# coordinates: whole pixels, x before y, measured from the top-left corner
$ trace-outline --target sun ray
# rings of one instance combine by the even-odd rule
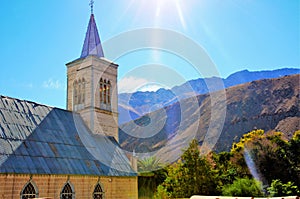
[[[156,17],[159,17],[160,15],[161,9],[161,5],[159,1],[157,1],[156,4]]]
[[[186,24],[183,13],[181,7],[183,5],[180,5],[179,0],[175,0],[175,3],[178,14],[181,24],[182,25],[185,30],[186,28]]]

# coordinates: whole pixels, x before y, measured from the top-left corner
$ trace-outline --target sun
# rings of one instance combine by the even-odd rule
[[[130,5],[135,7],[137,11],[136,16],[136,20],[143,20],[150,21],[154,23],[154,26],[158,26],[168,24],[176,24],[180,25],[184,28],[186,28],[186,21],[184,15],[184,11],[188,6],[188,1],[182,0],[131,0],[131,1]]]
[[[156,1],[156,17],[159,18],[162,16],[169,17],[178,17],[180,21],[182,26],[185,27],[186,25],[184,17],[182,10],[183,4],[181,3],[185,1],[177,0],[154,0],[155,3]]]
[[[186,27],[186,23],[184,17],[182,9],[184,5],[183,4],[184,1],[180,0],[152,0],[154,5],[156,9],[155,12],[155,16],[156,20],[165,20],[169,21],[171,18],[171,20],[175,20],[179,19],[179,20],[181,24],[184,28]]]

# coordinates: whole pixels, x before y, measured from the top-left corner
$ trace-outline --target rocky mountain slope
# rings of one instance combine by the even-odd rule
[[[258,129],[281,131],[289,136],[296,130],[300,130],[300,112],[299,110],[300,74],[277,78],[260,80],[235,86],[219,91],[200,95],[185,99],[150,113],[136,120],[119,126],[119,136],[121,145],[124,149],[138,153],[149,153],[154,154],[164,161],[169,162],[175,161],[179,154],[181,154],[183,148],[187,146],[190,140],[196,137],[205,150],[228,151],[234,141],[238,141],[243,134],[257,128]]]
[[[189,97],[207,93],[209,92],[207,85],[213,85],[214,82],[222,80],[225,88],[261,79],[276,78],[286,76],[284,75],[298,74],[300,73],[300,69],[285,68],[271,71],[257,71],[251,72],[247,70],[240,71],[233,74],[224,79],[214,77],[210,78],[201,78],[194,80],[189,81],[179,86],[177,86],[169,90],[165,89],[160,89],[155,92],[146,92],[124,93],[119,94],[119,123],[122,124],[138,118],[145,114],[159,109],[174,103],[179,100],[184,99]],[[212,91],[219,90],[219,87],[210,89]]]

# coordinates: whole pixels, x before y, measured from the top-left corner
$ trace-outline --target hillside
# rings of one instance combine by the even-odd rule
[[[199,140],[199,145],[205,145],[206,150],[212,148],[217,151],[228,151],[234,141],[238,141],[243,134],[257,128],[258,129],[281,131],[288,136],[296,130],[300,129],[299,95],[300,85],[300,74],[277,78],[254,81],[236,86],[231,87],[223,91],[219,91],[208,94],[204,94],[182,100],[171,105],[150,113],[134,121],[129,122],[120,126],[119,135],[121,146],[128,151],[134,151],[138,153],[146,153],[150,152],[154,153],[161,159],[167,162],[174,161],[182,151],[182,148],[186,147],[191,139],[195,137]]]
[[[138,118],[145,114],[159,109],[166,106],[173,104],[179,100],[198,95],[208,93],[207,84],[212,85],[218,80],[222,80],[225,88],[253,81],[262,79],[277,78],[282,77],[287,75],[298,74],[300,73],[300,69],[285,68],[271,71],[251,71],[245,70],[234,73],[226,78],[224,79],[219,78],[215,77],[207,78],[200,78],[195,80],[191,80],[179,86],[176,86],[169,90],[165,89],[160,89],[155,92],[146,92],[124,93],[119,94],[119,124],[122,124]],[[214,88],[211,90],[219,90],[219,88]]]

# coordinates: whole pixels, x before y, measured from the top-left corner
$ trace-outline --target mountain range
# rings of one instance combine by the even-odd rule
[[[159,109],[172,104],[179,101],[179,100],[184,99],[202,94],[219,90],[233,86],[253,81],[262,79],[277,78],[282,77],[287,75],[298,74],[300,73],[300,69],[292,68],[284,68],[276,70],[268,71],[251,71],[245,70],[234,73],[226,78],[213,77],[207,78],[200,78],[195,80],[191,80],[179,86],[176,86],[171,89],[165,89],[161,88],[155,92],[145,92],[123,93],[119,94],[119,124],[123,124],[132,120],[134,120],[148,113]],[[216,84],[217,81],[220,84]]]
[[[128,151],[133,151],[138,154],[153,154],[157,157],[165,162],[172,162],[177,160],[178,154],[182,154],[182,149],[187,147],[191,139],[196,138],[202,147],[202,152],[211,150],[220,151],[229,151],[233,142],[237,142],[242,135],[254,129],[262,129],[266,131],[280,131],[284,133],[287,138],[291,136],[293,132],[300,129],[300,113],[299,109],[300,85],[300,75],[287,75],[277,78],[259,80],[241,84],[235,85],[243,81],[248,81],[253,74],[262,74],[257,72],[242,71],[226,78],[227,82],[228,88],[222,90],[210,92],[178,100],[171,104],[142,116],[142,117],[126,123],[119,126],[119,140],[122,147]],[[195,80],[194,85],[196,88],[196,81],[201,82],[204,80]],[[246,77],[242,80],[237,77]],[[293,70],[287,69],[287,71],[295,71]],[[266,74],[270,72],[262,72]]]

